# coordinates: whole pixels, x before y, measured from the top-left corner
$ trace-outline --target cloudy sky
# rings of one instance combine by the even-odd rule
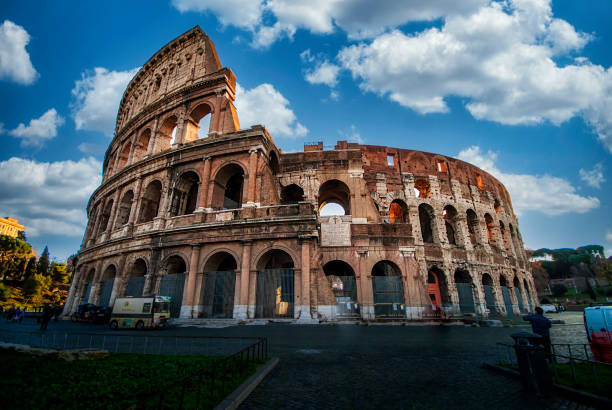
[[[43,2],[23,1],[0,4],[0,136],[3,148],[0,155],[0,216],[13,216],[25,224],[28,238],[39,251],[48,243],[52,256],[62,259],[79,249],[86,222],[85,207],[89,196],[100,182],[102,157],[112,137],[116,113],[123,90],[136,71],[163,45],[198,24],[213,40],[223,65],[233,70],[239,82],[236,105],[242,127],[263,123],[284,151],[301,151],[305,142],[323,141],[326,146],[342,140],[422,150],[458,157],[483,168],[499,178],[510,191],[526,246],[559,248],[601,243],[612,252],[612,52],[612,8],[608,0],[427,0],[231,0],[105,1],[103,7],[97,3],[78,1]]]

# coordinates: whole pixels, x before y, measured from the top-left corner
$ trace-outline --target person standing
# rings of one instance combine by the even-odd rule
[[[543,315],[543,309],[539,306],[535,308],[535,314],[524,316],[523,320],[531,322],[532,331],[537,334],[541,336],[540,342],[543,346],[547,354],[547,357],[550,358],[551,354],[551,347],[550,330],[552,323],[552,321]]]
[[[40,330],[46,330],[49,322],[53,316],[53,309],[48,305],[46,305],[43,310],[42,316],[41,319],[41,323]]]

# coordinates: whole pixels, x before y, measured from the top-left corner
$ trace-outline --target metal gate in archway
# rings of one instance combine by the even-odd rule
[[[203,308],[203,317],[210,318],[233,318],[235,286],[236,275],[235,271],[216,271],[214,272],[206,272],[205,276]]]
[[[109,304],[112,292],[113,287],[114,279],[108,279],[103,281],[103,285],[101,290],[100,297],[98,304],[99,306],[103,306],[107,307]]]
[[[360,311],[357,299],[357,289],[355,276],[351,275],[345,276],[331,275],[327,275],[328,280],[336,301],[335,309],[334,313],[336,318],[345,318],[360,317]]]
[[[508,288],[505,286],[501,286],[502,295],[503,297],[504,303],[508,317],[512,317],[514,313],[513,312],[512,302],[510,296]]]
[[[294,269],[267,269],[258,271],[257,281],[255,318],[293,318],[294,314]]]
[[[405,312],[403,288],[402,280],[400,276],[372,276],[372,281],[374,301],[374,309],[375,317],[380,317],[401,318],[405,317]]]
[[[515,292],[519,309],[520,313],[524,311],[524,307],[523,300],[521,295],[520,288],[517,286],[515,286]]]
[[[493,286],[487,285],[483,285],[484,295],[485,293],[485,299],[486,305],[489,310],[491,315],[495,315],[499,314],[496,303],[495,302],[494,291]]]
[[[459,305],[461,313],[475,313],[475,303],[474,301],[472,283],[456,283],[459,299]]]
[[[158,296],[171,296],[170,311],[171,317],[179,317],[182,303],[183,293],[186,274],[184,273],[179,273],[175,274],[171,274],[163,275],[161,281]]]
[[[87,303],[89,302],[89,298],[91,291],[92,286],[92,282],[89,282],[87,285],[85,296],[83,302],[83,303]]]
[[[125,294],[125,296],[140,297],[142,296],[144,291],[145,277],[130,277],[128,283]]]

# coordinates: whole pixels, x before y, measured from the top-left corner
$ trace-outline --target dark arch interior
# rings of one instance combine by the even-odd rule
[[[408,210],[407,206],[403,201],[399,200],[395,200],[390,204],[389,211],[389,223],[404,223],[408,222]]]
[[[419,217],[423,242],[428,243],[433,243],[433,233],[432,220],[434,216],[433,208],[426,204],[420,204],[418,210],[419,208]]]
[[[229,164],[222,168],[217,174],[214,181],[213,196],[213,208],[220,209],[236,209],[241,207],[242,201],[242,194],[244,182],[244,171],[238,164]]]
[[[281,202],[285,204],[294,204],[300,202],[304,200],[304,192],[302,188],[295,184],[291,184],[283,188],[281,192]]]
[[[504,275],[500,275],[500,286],[505,287],[507,287],[507,281]]]
[[[401,272],[397,266],[393,263],[389,261],[379,261],[373,266],[372,271],[372,276],[401,276]]]
[[[339,276],[354,276],[354,272],[350,265],[343,261],[338,260],[334,260],[327,263],[323,266],[323,270],[326,276],[332,275]]]
[[[162,186],[159,181],[155,180],[150,183],[147,187],[143,196],[141,200],[141,210],[139,220],[139,222],[147,222],[153,220],[158,214],[161,196]]]
[[[184,261],[180,256],[175,255],[170,257],[166,263],[166,274],[170,274],[185,273],[186,271],[186,265]]]
[[[143,277],[146,275],[147,271],[147,267],[145,261],[142,259],[137,259],[133,264],[130,276],[135,277]]]
[[[237,263],[233,256],[226,252],[218,252],[209,258],[204,268],[204,272],[227,271],[235,271],[237,268]]]
[[[493,281],[490,275],[486,273],[482,275],[482,284],[488,286],[493,286]]]
[[[472,283],[472,281],[471,277],[467,271],[463,270],[457,270],[454,275],[455,282],[458,283]]]
[[[130,189],[129,191],[125,193],[120,203],[116,221],[115,227],[118,228],[123,226],[127,224],[129,220],[129,218],[131,211],[134,194]]]
[[[196,210],[199,182],[199,178],[197,174],[191,170],[181,175],[177,184],[173,189],[173,194],[170,212],[172,216],[187,215],[192,213]]]
[[[290,269],[294,267],[293,261],[290,255],[285,252],[281,250],[270,250],[263,255],[259,260],[257,266],[258,270],[273,269]]]

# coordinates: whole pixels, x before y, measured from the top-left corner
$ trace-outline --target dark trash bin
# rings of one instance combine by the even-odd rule
[[[514,349],[516,353],[517,361],[524,389],[539,394],[548,394],[552,387],[552,378],[549,371],[544,347],[540,345],[541,336],[537,334],[526,332],[520,332],[510,335],[515,341]]]

